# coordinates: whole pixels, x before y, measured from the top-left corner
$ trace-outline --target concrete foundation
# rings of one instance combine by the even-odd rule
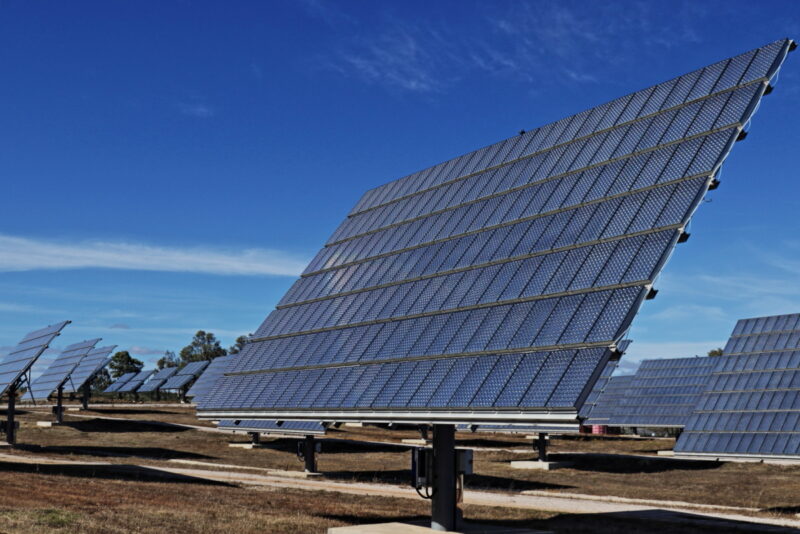
[[[421,439],[417,438],[413,438],[415,439],[403,439],[402,438],[401,443],[405,444],[423,446],[428,446],[432,443],[428,440]]]
[[[572,464],[568,462],[538,461],[534,460],[535,461],[514,461],[510,462],[510,467],[517,469],[540,470],[544,470],[546,471],[570,467]]]
[[[260,443],[229,443],[229,447],[233,448],[252,449],[257,449],[265,447]]]
[[[394,522],[389,523],[385,523],[365,525],[357,525],[341,527],[332,527],[328,529],[327,534],[429,534],[437,531],[427,527],[413,524]],[[451,531],[466,534],[545,534],[545,531],[537,531],[513,527],[475,524],[467,523],[457,531]]]
[[[656,452],[658,456],[662,456],[671,457],[675,455],[674,451],[672,450],[660,450]]]
[[[37,427],[48,428],[50,428],[54,426],[58,426],[58,423],[49,421],[39,421],[36,423]]]

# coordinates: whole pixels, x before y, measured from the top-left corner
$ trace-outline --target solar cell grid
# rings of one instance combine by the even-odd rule
[[[106,393],[118,392],[119,388],[120,388],[128,382],[135,376],[139,373],[136,372],[131,372],[123,374],[119,377],[103,391]]]
[[[800,428],[797,424],[800,411],[800,314],[741,319],[735,327],[722,356],[713,358],[715,365],[705,392],[701,395],[689,420],[675,447],[676,454],[694,454],[722,456],[797,458],[800,454]]]
[[[84,385],[89,382],[104,368],[110,363],[111,359],[110,355],[116,347],[115,345],[91,349],[73,371],[65,384],[64,391],[67,393],[75,393],[81,390]]]
[[[256,432],[266,434],[276,434],[323,435],[326,431],[326,426],[319,422],[303,421],[250,420],[220,420],[218,428],[225,430],[249,432]]]
[[[714,358],[708,357],[649,360],[642,361],[624,396],[620,398],[607,424],[613,426],[654,427],[684,427],[690,418],[700,396],[706,388],[715,364]]]
[[[116,391],[118,393],[136,393],[142,386],[156,371],[154,370],[148,370],[137,373],[129,380],[120,386]]]
[[[192,386],[187,392],[187,397],[193,397],[194,402],[198,402],[199,398],[208,393],[213,387],[218,378],[221,377],[229,364],[233,360],[233,356],[217,357],[210,361],[205,369]],[[251,345],[245,345],[244,351],[247,351]]]
[[[319,418],[430,421],[442,419],[484,422],[512,419],[574,419],[600,370],[605,366],[713,178],[787,52],[791,41],[783,40],[450,161],[367,192],[251,339],[251,348],[233,362],[216,388],[199,402],[200,414],[209,417]],[[445,357],[470,362],[467,375],[454,364],[440,382],[440,389],[460,380],[448,399],[434,394],[426,406],[411,400],[431,373]],[[542,364],[522,382],[505,380],[507,353]],[[336,394],[309,398],[292,394],[293,389],[307,390],[320,377],[315,368],[337,369],[327,387],[336,386]],[[281,389],[244,403],[248,387],[275,377]],[[374,367],[398,364],[374,396],[358,379],[384,380],[385,374]],[[520,393],[514,406],[497,406],[508,386]]]
[[[165,382],[170,378],[175,375],[178,370],[177,367],[170,367],[161,369],[154,373],[138,390],[138,392],[153,392],[161,389]]]
[[[633,375],[611,376],[604,389],[599,393],[589,414],[583,423],[587,425],[608,425],[610,420],[618,406],[620,401],[624,396],[633,379]]]
[[[20,379],[28,372],[38,358],[48,347],[52,340],[59,335],[61,331],[71,321],[65,321],[28,333],[21,342],[0,360],[0,397],[11,389],[18,387]]]
[[[34,400],[46,400],[49,395],[64,385],[69,377],[78,365],[100,339],[99,338],[80,342],[67,346],[53,361],[32,383],[29,392]]]

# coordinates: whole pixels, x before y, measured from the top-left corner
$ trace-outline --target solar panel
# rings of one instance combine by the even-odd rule
[[[464,432],[467,431],[477,433],[495,433],[518,434],[528,435],[542,433],[565,434],[578,434],[581,428],[576,424],[566,425],[559,425],[555,424],[549,425],[545,424],[529,425],[493,425],[456,425],[456,430]]]
[[[619,401],[608,422],[609,426],[650,427],[684,427],[688,421],[700,395],[705,390],[715,363],[714,357],[691,357],[685,358],[643,360],[633,378],[624,396]]]
[[[190,362],[180,369],[178,371],[175,375],[170,378],[162,385],[161,389],[166,390],[178,390],[182,388],[197,377],[203,372],[210,362],[208,361],[197,361],[195,362]]]
[[[186,394],[187,397],[193,397],[195,404],[201,398],[209,393],[213,388],[218,379],[223,375],[229,364],[234,360],[232,356],[214,358],[210,361],[205,371],[201,374],[193,385]]]
[[[138,390],[138,392],[153,392],[160,389],[167,380],[176,374],[177,370],[177,367],[169,367],[156,371],[150,379],[145,382]]]
[[[607,364],[594,386],[580,410],[579,415],[583,420],[590,418],[599,398],[607,386],[614,372],[618,366],[618,360],[610,360]]]
[[[104,391],[104,393],[110,393],[119,392],[117,391],[139,373],[135,372],[130,372],[122,375],[107,388]]]
[[[93,349],[84,357],[73,371],[65,384],[64,391],[67,393],[78,393],[84,385],[91,382],[99,372],[109,364],[112,359],[110,355],[116,347],[116,345],[111,345]]]
[[[198,401],[200,416],[211,418],[321,419],[326,420],[498,423],[574,420],[588,393],[610,358],[724,160],[785,57],[792,41],[782,40],[443,163],[367,192],[248,342],[212,391]]]
[[[82,360],[100,339],[98,338],[80,342],[67,346],[49,366],[31,385],[29,392],[34,400],[46,400],[50,394],[57,390],[64,385],[71,374]]]
[[[20,379],[27,373],[38,358],[48,347],[52,341],[70,321],[65,321],[28,333],[19,344],[0,360],[0,397],[12,389],[18,388]]]
[[[326,426],[319,422],[309,421],[287,421],[265,420],[220,420],[218,428],[231,431],[256,432],[263,434],[314,435],[324,435],[326,431]]]
[[[721,356],[713,358],[715,366],[706,389],[699,399],[689,420],[674,449],[676,454],[700,454],[717,456],[797,458],[800,453],[800,349],[800,314],[792,314],[739,320]]]
[[[610,378],[604,389],[598,396],[595,402],[590,415],[582,422],[586,425],[609,425],[609,420],[617,408],[621,399],[625,396],[627,390],[631,384],[633,379],[633,375],[623,375]]]
[[[153,370],[139,372],[128,381],[116,390],[119,393],[136,393],[142,386],[156,371]]]

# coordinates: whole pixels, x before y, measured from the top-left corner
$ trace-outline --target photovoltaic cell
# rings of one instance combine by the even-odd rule
[[[583,422],[584,425],[608,425],[610,420],[633,380],[633,375],[623,375],[621,376],[612,376],[606,384],[604,389],[598,394],[596,399],[589,414]]]
[[[110,393],[119,392],[119,389],[126,384],[138,374],[137,372],[130,372],[122,375],[109,385],[109,387],[104,390],[104,393]]]
[[[118,393],[136,393],[142,386],[156,371],[154,370],[149,370],[147,371],[142,371],[136,374],[128,381],[120,386],[116,391]]]
[[[211,418],[499,423],[574,420],[584,402],[733,145],[789,50],[792,41],[782,40],[367,191],[208,394],[197,400],[200,416]],[[314,396],[308,394],[321,379],[327,384]],[[428,379],[439,383],[432,394]]]
[[[217,357],[210,361],[205,369],[192,386],[186,393],[187,397],[193,397],[193,401],[197,403],[199,399],[210,392],[219,378],[223,375],[228,366],[233,360],[233,356]]]
[[[676,454],[690,455],[697,454],[724,457],[796,458],[800,455],[800,426],[798,422],[800,411],[800,314],[792,314],[739,320],[721,356],[713,358],[715,365],[706,389],[700,397],[689,420],[674,449]]]
[[[326,431],[326,426],[319,422],[309,421],[288,421],[266,420],[221,420],[217,427],[223,430],[250,432],[257,432],[262,434],[291,435],[324,435]]]
[[[153,392],[161,389],[164,384],[167,380],[175,375],[177,371],[177,367],[169,367],[156,371],[150,379],[145,382],[138,390],[138,392]]]
[[[35,401],[46,400],[50,394],[57,390],[64,385],[71,374],[82,360],[100,339],[93,339],[80,342],[67,346],[54,360],[48,367],[31,385],[29,392]]]
[[[582,419],[586,420],[590,418],[600,396],[606,388],[611,377],[618,365],[618,360],[610,360],[604,368],[587,398],[580,410],[579,415]]]
[[[676,427],[683,428],[687,423],[701,394],[705,390],[715,364],[715,359],[711,357],[642,360],[624,396],[619,401],[608,422],[609,426],[654,427]]]
[[[64,391],[67,393],[78,393],[84,385],[91,382],[101,370],[105,368],[111,361],[111,354],[116,347],[115,345],[91,349],[88,354],[84,357],[73,371],[65,384]]]
[[[31,368],[39,357],[49,346],[52,341],[70,321],[65,321],[28,333],[19,344],[0,360],[0,397],[12,389],[18,389],[20,380]]]
[[[164,390],[179,390],[198,377],[206,368],[209,364],[209,361],[198,361],[194,362],[190,362],[178,370],[176,374],[167,380],[160,388]]]

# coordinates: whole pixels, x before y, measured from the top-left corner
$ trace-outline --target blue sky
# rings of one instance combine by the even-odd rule
[[[238,335],[254,331],[308,261],[366,189],[477,148],[782,37],[800,38],[800,2],[703,2],[390,2],[300,0],[265,2],[0,2],[0,120],[0,173],[4,186],[0,201],[0,354],[31,329],[68,318],[73,321],[55,347],[98,336],[152,363],[166,350],[180,350],[198,328],[214,331],[227,347]],[[775,92],[765,99],[745,142],[737,144],[723,171],[723,184],[697,212],[690,241],[680,246],[657,285],[659,297],[646,303],[634,324],[626,369],[642,358],[694,355],[723,344],[738,317],[800,311],[800,238],[797,234],[800,187],[795,173],[800,121],[800,64],[795,53],[788,58]]]

